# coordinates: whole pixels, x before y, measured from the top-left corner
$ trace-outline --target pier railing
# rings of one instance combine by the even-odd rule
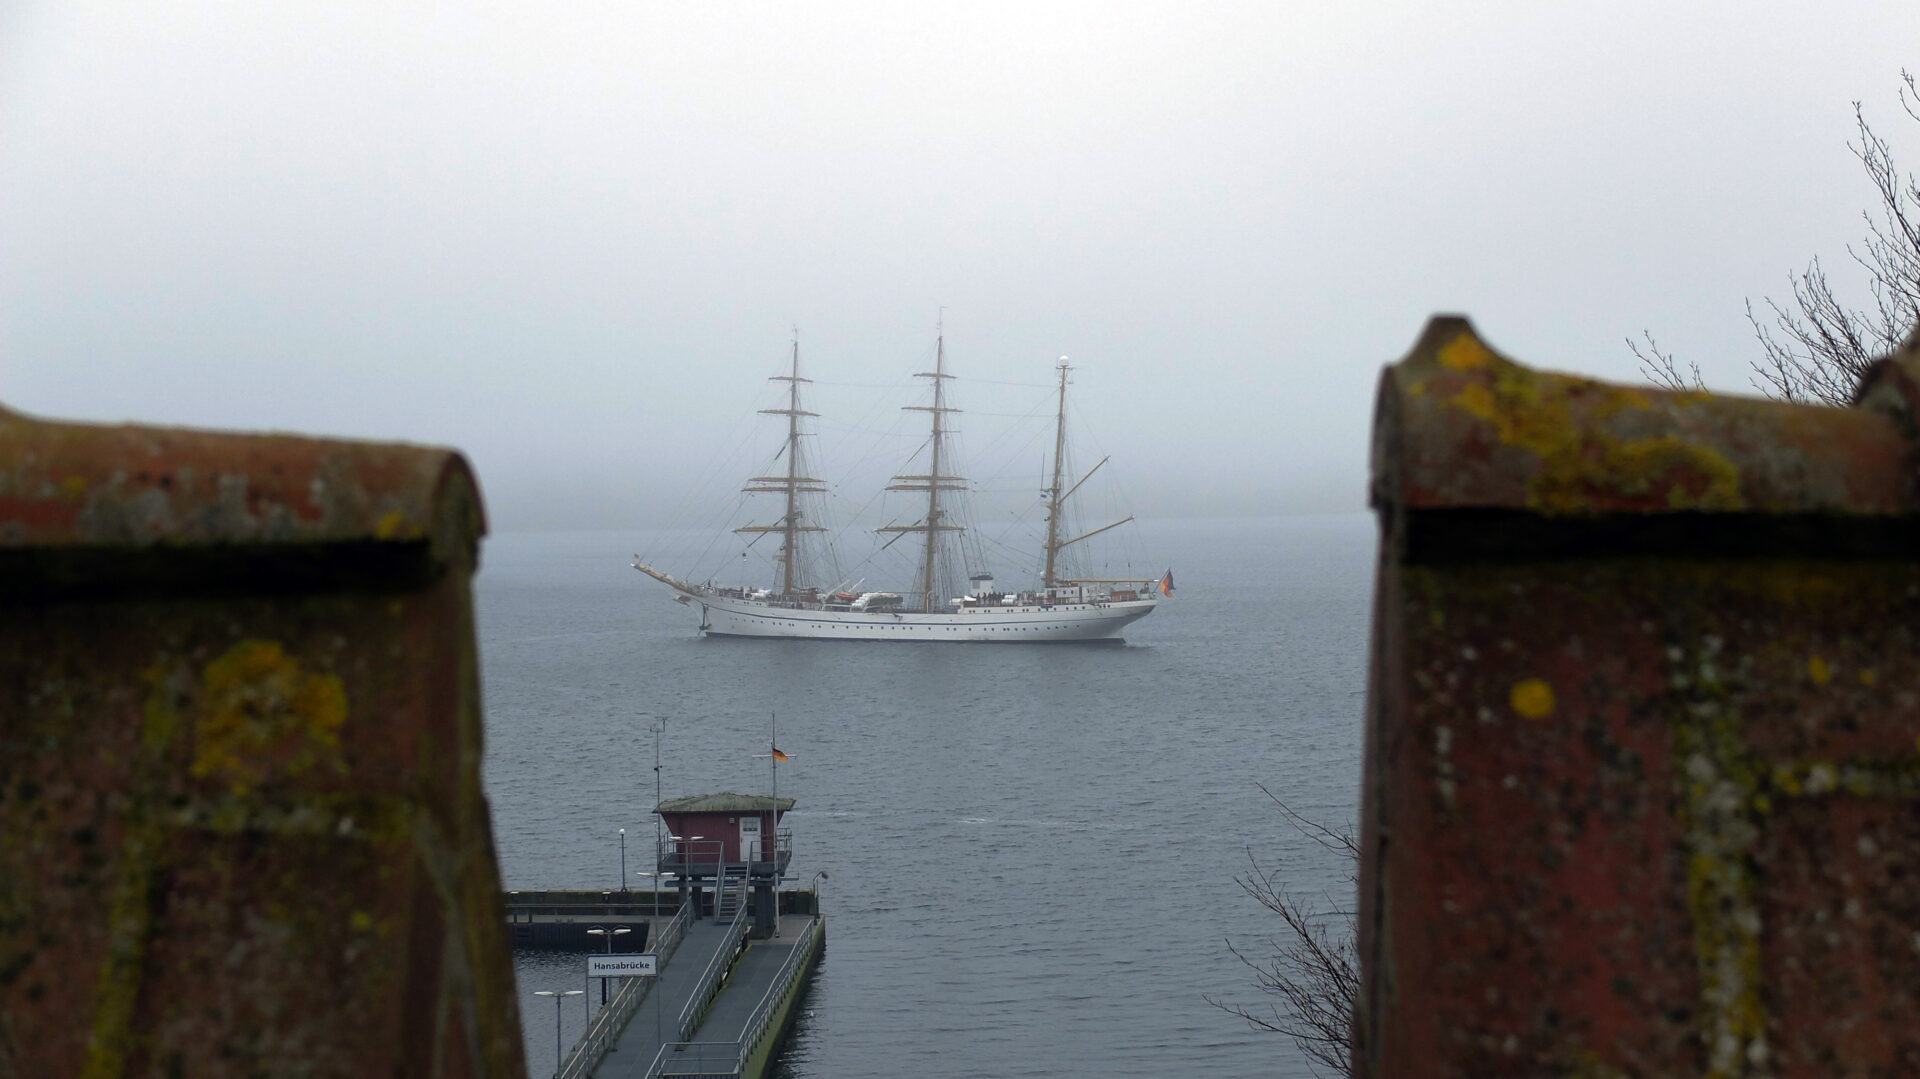
[[[681,1075],[729,1075],[737,1056],[737,1043],[693,1043],[686,1040],[705,1017],[715,998],[751,923],[743,903],[705,970],[693,986],[687,1003],[676,1022],[676,1041],[661,1046],[644,1075],[648,1079],[666,1074]],[[676,1061],[672,1072],[666,1072],[666,1063],[671,1053]],[[714,1070],[707,1069],[710,1061]]]
[[[707,967],[693,986],[687,1003],[677,1021],[676,1032],[679,1040],[686,1041],[704,1018],[718,994],[722,983],[735,955],[751,924],[748,904],[741,904],[722,942],[716,949]]]
[[[644,918],[665,913],[677,899],[674,892],[663,887],[658,889],[621,891],[612,889],[577,890],[517,890],[504,892],[503,899],[511,922],[542,917],[574,916],[579,917]]]
[[[739,1073],[739,1042],[697,1042],[681,1043],[664,1047],[648,1075],[657,1079],[734,1079]],[[665,1062],[669,1056],[672,1062],[670,1068]]]
[[[593,1017],[586,1030],[556,1074],[556,1079],[582,1079],[596,1069],[623,1032],[638,1007],[651,992],[657,976],[650,978],[626,978],[611,1002]],[[691,906],[683,906],[669,923],[651,949],[656,958],[656,970],[662,968],[677,949],[691,922]]]
[[[778,1033],[773,1021],[781,1004],[805,970],[816,947],[821,923],[816,916],[810,920],[768,988],[749,1015],[739,1039],[727,1042],[681,1042],[662,1046],[646,1074],[649,1079],[730,1079],[744,1074],[749,1062],[767,1038]]]
[[[764,1040],[777,1032],[773,1020],[780,1004],[805,970],[816,945],[821,920],[816,916],[810,919],[772,983],[750,1014],[742,1032],[735,1067],[735,1073],[743,1073],[748,1061]]]
[[[722,876],[727,865],[744,863],[729,861],[725,856],[725,843],[712,840],[699,841],[679,839],[667,839],[660,848],[655,862],[658,873],[694,877]],[[761,846],[758,858],[744,862],[755,875],[783,871],[791,863],[793,836],[790,828],[775,830],[772,844]]]

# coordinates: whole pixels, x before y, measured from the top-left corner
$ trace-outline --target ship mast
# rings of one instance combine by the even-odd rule
[[[1070,367],[1063,355],[1056,367],[1060,375],[1055,447],[1051,483],[1046,491],[1047,525],[1046,557],[1042,585],[1043,589],[1050,589],[1060,584],[1075,583],[1058,577],[1056,570],[1058,552],[1069,546],[1132,521],[1133,515],[1070,538],[1060,539],[1060,533],[1066,503],[1109,459],[1104,457],[1069,488],[1062,490],[1066,439],[1065,396]],[[1078,583],[1095,583],[1083,580]]]
[[[784,452],[787,462],[786,475],[751,477],[743,491],[750,493],[773,493],[785,495],[785,513],[779,522],[771,525],[749,525],[734,529],[736,533],[780,533],[783,541],[779,559],[783,565],[781,595],[790,596],[796,593],[795,576],[800,553],[800,533],[824,531],[822,527],[806,523],[800,497],[804,493],[825,493],[824,481],[803,474],[800,461],[801,418],[818,415],[800,407],[798,386],[811,380],[798,376],[798,345],[797,333],[792,345],[791,374],[770,377],[770,381],[789,382],[788,407],[781,409],[761,409],[760,413],[788,416],[788,437]]]
[[[1056,577],[1056,558],[1061,545],[1059,535],[1064,499],[1061,487],[1065,445],[1065,396],[1070,368],[1064,355],[1057,365],[1059,384],[1056,436],[1051,483],[1047,491],[1047,529],[1046,554],[1042,585],[1043,589],[1051,589],[1058,583]]]
[[[938,551],[940,533],[963,531],[963,526],[949,523],[939,495],[944,491],[964,491],[964,478],[942,472],[946,429],[944,417],[947,413],[960,411],[944,405],[944,381],[954,377],[944,372],[944,337],[942,332],[937,344],[935,371],[918,373],[915,377],[933,379],[933,403],[929,406],[905,406],[906,410],[931,412],[932,425],[929,471],[923,475],[896,475],[886,490],[926,492],[927,510],[922,522],[912,525],[884,526],[876,532],[924,533],[923,611],[936,611]]]

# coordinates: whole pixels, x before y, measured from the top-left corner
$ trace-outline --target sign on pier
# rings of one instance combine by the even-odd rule
[[[654,953],[642,954],[588,955],[588,977],[592,978],[657,976],[657,957]]]

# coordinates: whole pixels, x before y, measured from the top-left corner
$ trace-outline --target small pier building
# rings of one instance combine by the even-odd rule
[[[594,976],[594,956],[588,959],[588,977],[623,979],[558,1066],[557,1079],[766,1079],[792,1025],[797,1003],[824,950],[825,927],[816,892],[780,894],[777,889],[792,860],[792,836],[780,822],[795,800],[728,792],[661,801],[655,808],[668,832],[658,853],[657,879],[678,878],[670,919],[656,914],[647,925],[646,955],[615,954],[613,960],[644,962],[651,971],[632,977],[623,970]],[[579,916],[580,912],[559,910],[555,900],[578,900],[574,906],[601,906],[586,916],[605,923],[615,914],[614,894],[521,892],[510,896],[509,918],[531,924]],[[786,933],[781,933],[781,898],[787,900]],[[662,895],[640,899],[657,912]],[[653,1021],[639,1020],[645,1003]]]
[[[777,934],[777,886],[792,858],[792,832],[780,827],[780,820],[795,804],[793,799],[725,792],[665,800],[655,808],[671,833],[660,856],[658,872],[677,876],[683,904],[691,904],[694,911],[726,919],[740,903],[749,903],[756,938],[763,939]]]

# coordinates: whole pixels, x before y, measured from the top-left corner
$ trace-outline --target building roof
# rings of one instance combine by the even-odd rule
[[[764,796],[724,792],[715,794],[695,795],[662,801],[656,808],[657,813],[748,813],[767,810],[770,803],[777,802],[779,812],[783,814],[794,806],[795,800],[791,798],[774,799]]]

